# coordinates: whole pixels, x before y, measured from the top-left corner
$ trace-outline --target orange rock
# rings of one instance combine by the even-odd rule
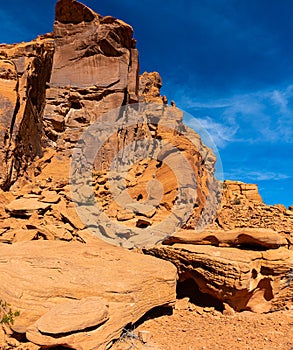
[[[293,252],[283,247],[276,249],[271,249],[264,251],[259,251],[231,248],[221,248],[208,245],[200,245],[181,243],[176,243],[171,246],[157,246],[147,250],[149,254],[171,261],[177,267],[181,281],[188,279],[194,280],[201,292],[209,295],[221,302],[229,304],[235,311],[250,310],[256,312],[266,312],[275,310],[284,307],[293,296],[293,282],[290,276],[293,264]]]
[[[107,244],[96,239],[92,239],[91,243],[85,244],[74,242],[69,243],[58,241],[34,241],[8,245],[0,244],[0,251],[1,260],[0,269],[0,281],[5,280],[10,282],[0,285],[0,299],[7,301],[13,310],[20,310],[20,315],[15,320],[12,328],[19,333],[25,333],[27,338],[34,343],[44,346],[54,346],[63,345],[78,349],[103,349],[114,339],[118,339],[125,326],[138,320],[149,310],[156,306],[169,304],[175,302],[177,271],[171,263],[162,261],[152,257],[130,252]]]
[[[258,228],[237,228],[230,230],[220,230],[206,229],[202,232],[198,232],[194,230],[186,230],[182,229],[175,234],[167,238],[162,244],[166,244],[171,245],[175,243],[194,244],[200,244],[220,246],[232,246],[242,248],[242,247],[246,248],[261,249],[265,248],[268,249],[278,248],[282,246],[288,246],[288,241],[276,231],[270,229]]]

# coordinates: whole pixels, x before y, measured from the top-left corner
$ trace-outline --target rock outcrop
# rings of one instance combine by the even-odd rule
[[[59,0],[56,5],[56,14],[53,33],[42,36],[31,42],[12,45],[0,45],[0,276],[6,283],[0,286],[0,297],[21,313],[12,328],[32,341],[45,347],[64,345],[79,349],[103,348],[119,336],[123,327],[136,321],[152,307],[174,302],[176,271],[172,264],[157,259],[169,260],[177,267],[180,281],[192,279],[199,287],[194,291],[239,310],[266,312],[290,306],[293,301],[292,273],[293,211],[281,206],[268,206],[263,203],[255,185],[224,181],[222,197],[214,174],[215,154],[202,143],[199,135],[184,125],[181,112],[172,101],[169,107],[166,97],[160,94],[162,79],[157,72],[139,74],[138,54],[131,26],[110,16],[103,17],[75,0]],[[93,234],[128,249],[145,246],[144,252],[157,258],[135,254],[92,238]],[[93,156],[90,143],[100,145]],[[96,213],[96,207],[100,208],[104,216]]]
[[[56,14],[53,33],[37,40],[38,45],[50,45],[45,57],[50,56],[49,73],[39,79],[36,73],[35,80],[43,87],[39,89],[43,95],[37,100],[42,102],[42,110],[34,105],[34,99],[28,99],[32,109],[38,109],[38,135],[34,140],[42,139],[34,163],[22,160],[21,164],[26,168],[26,177],[17,176],[12,187],[15,202],[6,207],[6,219],[2,225],[3,230],[2,241],[16,240],[15,229],[41,228],[45,233],[47,225],[59,227],[66,238],[79,236],[82,224],[77,225],[63,215],[65,208],[74,216],[69,183],[69,171],[73,150],[84,149],[80,138],[90,125],[97,125],[96,144],[107,136],[92,165],[93,174],[88,174],[87,182],[92,179],[92,187],[97,203],[110,220],[123,227],[121,235],[129,242],[120,241],[121,245],[131,247],[138,245],[138,241],[147,243],[144,238],[130,239],[138,234],[153,236],[153,244],[184,225],[189,228],[199,228],[211,222],[217,210],[219,199],[219,190],[214,174],[215,155],[201,141],[199,136],[183,124],[181,110],[167,105],[166,98],[160,95],[162,80],[158,73],[145,73],[139,78],[138,54],[133,37],[133,30],[128,24],[112,17],[103,17],[74,0],[58,0],[56,7]],[[130,200],[122,207],[113,196],[109,175],[110,167],[117,154],[124,150],[122,166],[129,168],[124,173],[119,169],[118,173],[126,182],[125,192],[130,193]],[[31,209],[22,206],[32,198],[37,203],[47,201],[47,211],[36,210],[28,226],[14,210],[15,205],[21,203],[23,212],[32,213]],[[117,233],[101,222],[100,218],[94,218],[93,226],[97,226],[98,233],[107,232],[101,237],[117,237]],[[158,199],[147,207],[146,202],[149,195],[147,186],[152,183],[153,195]],[[23,54],[24,44],[15,44],[12,49]],[[178,209],[165,225],[165,221],[174,207]],[[185,166],[178,162],[178,157],[175,152],[185,161]],[[37,89],[38,85],[33,80],[31,90]],[[79,172],[82,167],[77,164],[75,171]],[[48,202],[48,196],[55,199]],[[36,239],[37,235],[27,235]],[[163,189],[160,197],[159,187]],[[44,234],[47,238],[53,235]]]
[[[257,186],[252,184],[245,184],[240,182],[224,181],[221,204],[218,211],[217,218],[213,227],[226,230],[246,228],[253,228],[257,229],[261,228],[274,230],[288,240],[289,243],[292,247],[293,239],[293,212],[289,210],[283,205],[267,205],[263,203],[259,194]]]
[[[161,91],[162,83],[162,79],[158,72],[151,72],[153,73],[144,72],[139,78],[139,99],[142,103],[143,102],[162,103],[167,104],[167,100],[166,96],[161,96],[160,89]]]
[[[46,35],[31,42],[14,45],[0,45],[0,130],[0,188],[7,189],[17,180],[24,175],[28,167],[36,156],[42,156],[43,152],[42,147],[42,142],[43,112],[46,105],[45,101],[46,95],[46,85],[50,78],[51,72],[54,48],[54,44],[51,35]]]
[[[293,256],[292,251],[282,246],[283,242],[279,239],[277,245],[273,235],[268,234],[264,242],[255,238],[251,239],[253,232],[242,241],[238,238],[243,234],[240,229],[237,241],[237,247],[223,247],[208,245],[200,245],[188,235],[174,238],[175,243],[166,242],[166,244],[148,249],[146,253],[174,263],[177,268],[181,282],[190,279],[194,281],[199,290],[194,288],[194,293],[199,293],[207,297],[213,297],[216,306],[219,302],[229,305],[237,311],[249,310],[255,312],[267,312],[277,310],[292,305],[293,298],[292,273]],[[237,235],[235,231],[223,233],[223,241],[235,242]],[[216,234],[206,233],[201,233],[202,239],[215,239]],[[264,251],[264,245],[272,247]],[[255,232],[255,236],[259,236],[259,232]],[[277,249],[271,249],[274,245]],[[229,240],[225,237],[230,236]]]
[[[54,35],[55,51],[49,87],[47,91],[47,104],[44,112],[45,132],[49,140],[55,142],[58,150],[63,149],[67,150],[72,148],[83,128],[94,122],[104,113],[112,109],[118,108],[126,104],[138,101],[138,73],[139,69],[138,54],[133,37],[133,29],[127,24],[120,20],[110,17],[102,17],[83,5],[74,0],[58,0],[56,7],[56,12],[53,35]]]
[[[171,261],[177,266],[181,282],[190,279],[196,283],[200,293],[211,296],[216,300],[224,304],[228,304],[237,311],[246,310],[257,312],[264,312],[273,311],[293,304],[292,270],[293,214],[282,205],[269,206],[263,203],[256,185],[230,181],[224,181],[221,204],[214,223],[201,232],[183,229],[165,240],[162,245],[146,250],[146,253]]]
[[[290,244],[287,239],[274,230],[261,228],[240,228],[231,230],[211,229],[206,229],[195,234],[194,230],[183,229],[164,240],[163,244],[171,245],[176,243],[180,243],[210,245],[221,247],[244,247],[254,249],[263,249],[278,248],[282,246],[288,248]]]
[[[1,299],[9,303],[12,310],[18,310],[20,315],[16,317],[12,329],[18,333],[24,333],[29,340],[36,344],[44,346],[55,346],[62,345],[77,349],[105,349],[111,342],[119,337],[124,327],[139,320],[148,310],[160,305],[169,305],[175,302],[177,269],[170,263],[136,253],[131,253],[121,248],[111,246],[95,239],[87,244],[52,241],[39,241],[0,246],[0,279],[5,282],[0,285],[0,293]]]

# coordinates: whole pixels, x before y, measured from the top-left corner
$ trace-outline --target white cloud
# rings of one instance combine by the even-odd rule
[[[293,143],[293,85],[289,85],[287,88],[258,91],[250,93],[234,95],[228,98],[220,99],[211,99],[207,101],[200,101],[196,98],[192,98],[192,92],[188,94],[186,91],[179,91],[176,100],[181,108],[192,109],[197,118],[212,136],[217,146],[224,147],[229,141],[248,142],[252,143],[267,142],[273,143],[280,142]],[[205,113],[208,110],[209,117],[198,116],[202,109]]]
[[[286,95],[280,91],[276,90],[272,92],[271,98],[273,102],[277,105],[282,113],[288,113],[287,104],[288,106],[288,101]]]
[[[285,174],[269,171],[256,171],[248,169],[243,168],[243,169],[232,170],[224,174],[225,179],[243,179],[253,181],[267,181],[272,180],[276,181],[288,179],[290,178],[290,176]]]
[[[186,120],[185,119],[185,123],[199,133],[202,138],[204,143],[208,144],[211,148],[215,148],[210,144],[213,143],[217,147],[223,148],[230,142],[234,140],[234,137],[237,131],[238,127],[234,125],[225,125],[214,121],[211,117],[207,116],[204,118],[194,118]]]

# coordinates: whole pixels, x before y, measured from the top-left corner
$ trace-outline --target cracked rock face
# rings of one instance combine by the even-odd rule
[[[7,189],[22,175],[32,160],[37,156],[42,156],[42,116],[45,105],[46,84],[50,78],[54,48],[52,41],[49,35],[44,37],[40,37],[32,42],[15,45],[0,45],[0,87],[1,91],[0,102],[0,188]]]
[[[94,121],[102,114],[112,109],[118,108],[127,103],[137,101],[138,83],[138,54],[133,37],[133,29],[127,24],[112,17],[102,17],[80,3],[67,0],[57,1],[54,28],[54,36],[55,50],[51,77],[47,94],[47,103],[44,113],[45,132],[49,140],[55,142],[60,149],[69,149],[77,139],[77,133]]]

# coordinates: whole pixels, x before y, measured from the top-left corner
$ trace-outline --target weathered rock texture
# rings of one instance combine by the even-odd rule
[[[283,205],[268,206],[263,203],[260,196],[256,185],[229,181],[225,181],[222,196],[221,204],[214,224],[202,232],[196,233],[192,230],[182,230],[165,241],[163,246],[150,249],[148,253],[171,261],[177,266],[181,280],[192,279],[196,282],[201,292],[212,296],[223,303],[227,303],[236,310],[251,310],[257,312],[265,312],[291,305],[293,301],[292,288],[292,248],[293,216]]]
[[[102,130],[102,136],[108,131],[109,136],[96,158],[93,168],[93,183],[97,202],[110,219],[125,226],[126,241],[140,227],[140,234],[147,233],[141,229],[147,227],[149,231],[169,216],[180,191],[176,171],[182,171],[182,177],[189,175],[179,167],[174,156],[163,149],[161,159],[150,159],[155,150],[139,146],[140,141],[151,142],[158,139],[178,150],[190,165],[189,177],[193,176],[196,188],[192,207],[188,215],[181,219],[181,214],[172,214],[176,223],[166,226],[168,235],[184,224],[189,228],[195,228],[210,223],[216,211],[219,199],[218,186],[214,176],[215,155],[201,141],[199,136],[183,124],[181,112],[174,107],[167,106],[166,98],[160,95],[162,80],[158,73],[145,73],[139,78],[138,54],[133,37],[133,30],[129,25],[112,17],[102,17],[83,5],[73,0],[58,0],[56,7],[56,14],[53,34],[37,39],[35,44],[22,44],[4,47],[9,57],[16,51],[25,56],[30,46],[29,56],[38,54],[32,52],[36,46],[43,48],[43,57],[38,57],[40,66],[48,69],[45,73],[40,69],[34,76],[34,80],[27,82],[26,87],[29,91],[38,91],[39,95],[27,99],[32,111],[37,111],[34,118],[30,115],[29,123],[22,136],[24,148],[22,152],[28,158],[38,156],[34,162],[21,158],[18,151],[16,159],[26,171],[25,177],[15,175],[15,179],[5,179],[5,190],[16,180],[11,188],[22,207],[20,211],[15,202],[5,208],[9,217],[2,223],[3,233],[1,240],[5,242],[18,240],[15,229],[31,230],[27,237],[38,239],[39,235],[33,234],[37,226],[47,233],[48,224],[51,230],[54,225],[59,228],[58,236],[68,240],[81,234],[77,231],[85,227],[81,224],[73,224],[71,219],[63,215],[65,209],[70,211],[72,217],[74,209],[70,201],[69,168],[72,152],[83,132],[93,123],[100,124],[102,128],[110,120],[100,120],[107,113],[128,104],[129,110],[117,110],[117,114],[111,122],[109,130]],[[130,168],[126,175],[127,189],[133,202],[131,206],[121,208],[113,199],[108,179],[109,166],[118,152],[129,146],[133,145],[123,157],[124,166],[128,160]],[[150,181],[159,182],[164,191],[161,202],[151,205],[148,210],[142,210],[143,203],[148,197],[147,186]],[[33,211],[23,207],[32,197],[38,207],[38,202],[47,203],[46,210],[35,210],[30,223],[19,218],[30,216]],[[182,206],[186,205],[191,186],[186,184],[178,204]],[[132,125],[127,125],[130,115],[138,111]],[[125,120],[126,127],[117,128],[118,120]],[[157,240],[160,241],[164,228],[160,227]],[[24,137],[31,137],[35,143],[31,145]],[[134,103],[139,101],[145,105],[142,109]],[[98,228],[110,230],[97,221]],[[25,87],[20,87],[21,94],[25,94]],[[132,240],[129,246],[136,245],[136,240]],[[15,225],[11,217],[19,219]],[[141,159],[134,164],[130,162],[134,159]],[[43,233],[47,239],[53,235]],[[32,148],[32,152],[26,152],[26,148]],[[12,172],[11,167],[5,172]],[[48,65],[47,56],[51,59]],[[147,107],[150,102],[152,107]]]
[[[260,196],[256,185],[241,183],[242,182],[224,181],[221,204],[214,227],[220,228],[224,230],[238,228],[266,228],[273,229],[287,239],[291,246],[293,242],[293,212],[287,209],[282,205],[267,205],[263,203]]]
[[[292,248],[293,228],[293,217],[292,212],[281,205],[269,206],[263,203],[256,185],[230,181],[224,181],[221,204],[214,223],[201,232],[183,229],[165,240],[162,245],[149,249],[146,253],[171,261],[177,266],[181,281],[191,279],[195,281],[201,293],[212,296],[217,300],[228,304],[238,311],[249,310],[256,312],[264,312],[273,311],[293,304],[292,266],[293,252]]]
[[[160,90],[162,86],[162,79],[158,72],[151,72],[153,73],[144,72],[139,78],[139,99],[141,102],[145,102],[162,103],[167,104],[167,100],[166,96],[161,96]]]
[[[239,229],[227,230],[221,230],[207,229],[203,231],[195,233],[194,230],[183,229],[164,240],[164,244],[171,245],[175,243],[182,243],[207,245],[211,245],[221,247],[242,247],[260,249],[278,248],[282,246],[289,248],[290,244],[287,239],[274,230],[261,228],[237,228]]]
[[[87,126],[109,110],[120,107],[124,104],[138,101],[138,54],[133,37],[133,29],[127,24],[112,17],[102,17],[77,1],[67,0],[61,0],[57,2],[54,29],[54,35],[55,51],[50,86],[47,92],[47,104],[44,112],[45,132],[49,139],[55,142],[58,150],[63,149],[67,150],[73,146],[83,128]]]
[[[21,176],[36,156],[42,156],[42,131],[43,121],[42,117],[45,106],[45,102],[46,84],[50,78],[54,48],[50,35],[39,38],[31,42],[14,45],[0,45],[0,129],[0,188],[7,189]]]
[[[231,182],[224,182],[222,203],[219,209],[220,193],[214,174],[215,155],[202,142],[198,135],[183,124],[182,115],[173,102],[168,106],[166,97],[160,95],[161,77],[156,72],[139,75],[138,55],[132,29],[128,24],[112,17],[103,17],[74,0],[58,0],[56,7],[56,15],[53,33],[38,38],[32,42],[12,45],[0,45],[0,133],[0,277],[7,282],[0,286],[0,297],[22,311],[14,327],[36,343],[48,346],[63,344],[82,349],[105,345],[118,336],[124,326],[134,322],[153,306],[165,304],[174,300],[175,273],[170,264],[95,242],[76,212],[69,183],[69,169],[73,150],[83,146],[77,141],[88,127],[95,124],[110,135],[94,160],[90,175],[96,202],[113,222],[125,228],[114,232],[97,220],[95,224],[100,233],[115,241],[118,233],[123,247],[131,248],[151,235],[165,244],[148,249],[147,253],[172,262],[178,269],[181,280],[193,278],[201,291],[239,310],[247,309],[260,312],[281,308],[292,303],[292,253],[293,211],[281,206],[267,206],[263,203],[255,185]],[[123,207],[113,196],[110,185],[109,167],[116,155],[125,149],[121,157],[122,165],[129,166],[124,175],[127,192],[132,202]],[[175,148],[187,162],[187,167],[180,167],[170,149],[162,147],[159,160],[150,158],[155,154],[153,140],[161,140]],[[105,114],[122,106],[128,106],[111,114],[117,117],[112,124],[103,123]],[[178,183],[177,173],[187,180],[181,192]],[[174,235],[165,239],[159,233],[163,230]],[[190,178],[198,184],[195,191],[189,185]],[[181,194],[177,213],[171,212]],[[171,217],[166,226],[158,228],[158,224]],[[131,125],[127,124],[130,116],[135,117]],[[126,125],[116,128],[122,120]],[[216,219],[211,221],[218,208]],[[190,195],[193,201],[185,200]]]
[[[200,293],[211,296],[220,302],[228,304],[237,311],[250,310],[256,312],[265,312],[272,311],[292,305],[293,300],[292,273],[293,256],[292,251],[284,247],[273,249],[263,250],[263,244],[259,245],[258,252],[256,239],[254,242],[254,250],[246,249],[250,246],[244,240],[244,244],[238,242],[237,248],[225,247],[217,247],[209,245],[197,245],[192,239],[188,241],[188,237],[181,237],[182,242],[169,245],[157,246],[148,250],[147,253],[172,262],[176,265],[180,277],[180,281],[191,279],[195,281],[199,289]],[[277,243],[272,238],[271,246]],[[269,235],[266,240],[267,246],[269,241]],[[232,232],[231,237],[235,236],[235,232]],[[229,232],[223,234],[228,236]]]
[[[157,241],[174,232],[180,227],[184,226],[192,228],[196,228],[204,226],[211,222],[217,210],[219,197],[217,183],[214,177],[214,169],[215,157],[210,149],[203,145],[198,135],[186,127],[182,121],[182,114],[178,109],[162,104],[140,105],[138,112],[130,107],[126,112],[129,127],[119,129],[116,136],[105,143],[102,150],[98,153],[94,167],[94,182],[97,201],[111,220],[121,224],[125,227],[125,235],[136,236],[138,241],[143,242],[145,236],[157,237]],[[123,150],[123,158],[119,160],[119,167],[111,170],[111,178],[121,178],[121,184],[125,179],[127,192],[130,198],[120,205],[116,198],[122,196],[122,192],[114,195],[111,187],[109,171],[112,159]],[[135,237],[128,239],[135,244]],[[119,182],[117,188],[123,187]],[[77,187],[77,192],[82,193]],[[123,167],[126,171],[122,172]]]
[[[0,284],[0,296],[9,303],[12,309],[20,311],[20,316],[16,317],[12,329],[19,333],[25,333],[27,338],[36,344],[50,346],[64,345],[76,349],[103,349],[115,339],[119,338],[123,328],[130,323],[134,323],[153,307],[160,305],[167,305],[175,302],[176,293],[176,268],[170,263],[114,247],[94,239],[88,244],[49,241],[39,241],[0,246],[0,280],[5,282]]]

